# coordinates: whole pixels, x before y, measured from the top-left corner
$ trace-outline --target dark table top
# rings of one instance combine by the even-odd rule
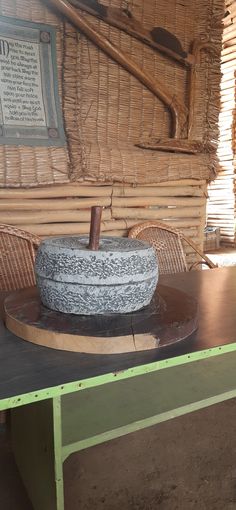
[[[156,361],[171,358],[236,342],[236,267],[229,267],[163,276],[159,279],[162,284],[174,287],[184,291],[196,298],[199,305],[199,326],[197,332],[192,337],[173,347],[129,354],[109,355],[89,355],[66,352],[40,347],[20,339],[5,329],[4,324],[0,320],[0,400],[44,389],[109,373],[120,371],[136,366],[147,364]]]

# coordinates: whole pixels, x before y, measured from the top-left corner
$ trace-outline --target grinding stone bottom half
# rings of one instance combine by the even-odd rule
[[[39,288],[41,300],[44,305],[50,309],[62,312],[83,315],[89,315],[113,313],[128,313],[139,310],[149,304],[154,293],[157,283],[157,278],[153,278],[140,282],[130,283],[119,285],[85,285],[59,282],[37,276],[37,283]]]

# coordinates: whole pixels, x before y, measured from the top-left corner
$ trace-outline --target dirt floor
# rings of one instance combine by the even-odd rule
[[[70,457],[65,464],[65,488],[66,510],[210,510],[236,510],[236,399],[194,413],[92,448]],[[32,510],[19,477],[10,448],[6,442],[3,432],[0,436],[0,510]]]

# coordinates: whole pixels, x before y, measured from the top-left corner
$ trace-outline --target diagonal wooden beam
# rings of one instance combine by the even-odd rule
[[[130,35],[171,58],[186,66],[191,66],[194,62],[194,55],[184,51],[180,42],[172,33],[160,27],[156,27],[150,31],[146,30],[138,20],[132,15],[131,11],[103,5],[96,0],[68,0],[72,5],[109,24],[120,29]]]
[[[184,104],[179,101],[175,95],[171,95],[163,84],[159,81],[155,79],[138,66],[131,58],[116,46],[102,34],[95,30],[83,16],[66,0],[43,0],[48,4],[54,7],[70,21],[96,45],[106,53],[110,57],[119,64],[137,79],[157,97],[167,106],[171,114],[172,120],[172,131],[171,136],[174,138],[185,138],[187,129],[188,111]]]

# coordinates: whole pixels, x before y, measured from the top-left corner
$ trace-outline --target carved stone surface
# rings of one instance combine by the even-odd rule
[[[37,284],[39,288],[42,301],[48,308],[66,313],[82,314],[127,313],[137,310],[149,304],[155,290],[158,278],[158,272],[157,261],[154,249],[142,241],[133,239],[105,237],[101,238],[99,250],[95,251],[88,250],[88,237],[73,236],[69,237],[49,239],[42,242],[37,253],[35,269]]]

